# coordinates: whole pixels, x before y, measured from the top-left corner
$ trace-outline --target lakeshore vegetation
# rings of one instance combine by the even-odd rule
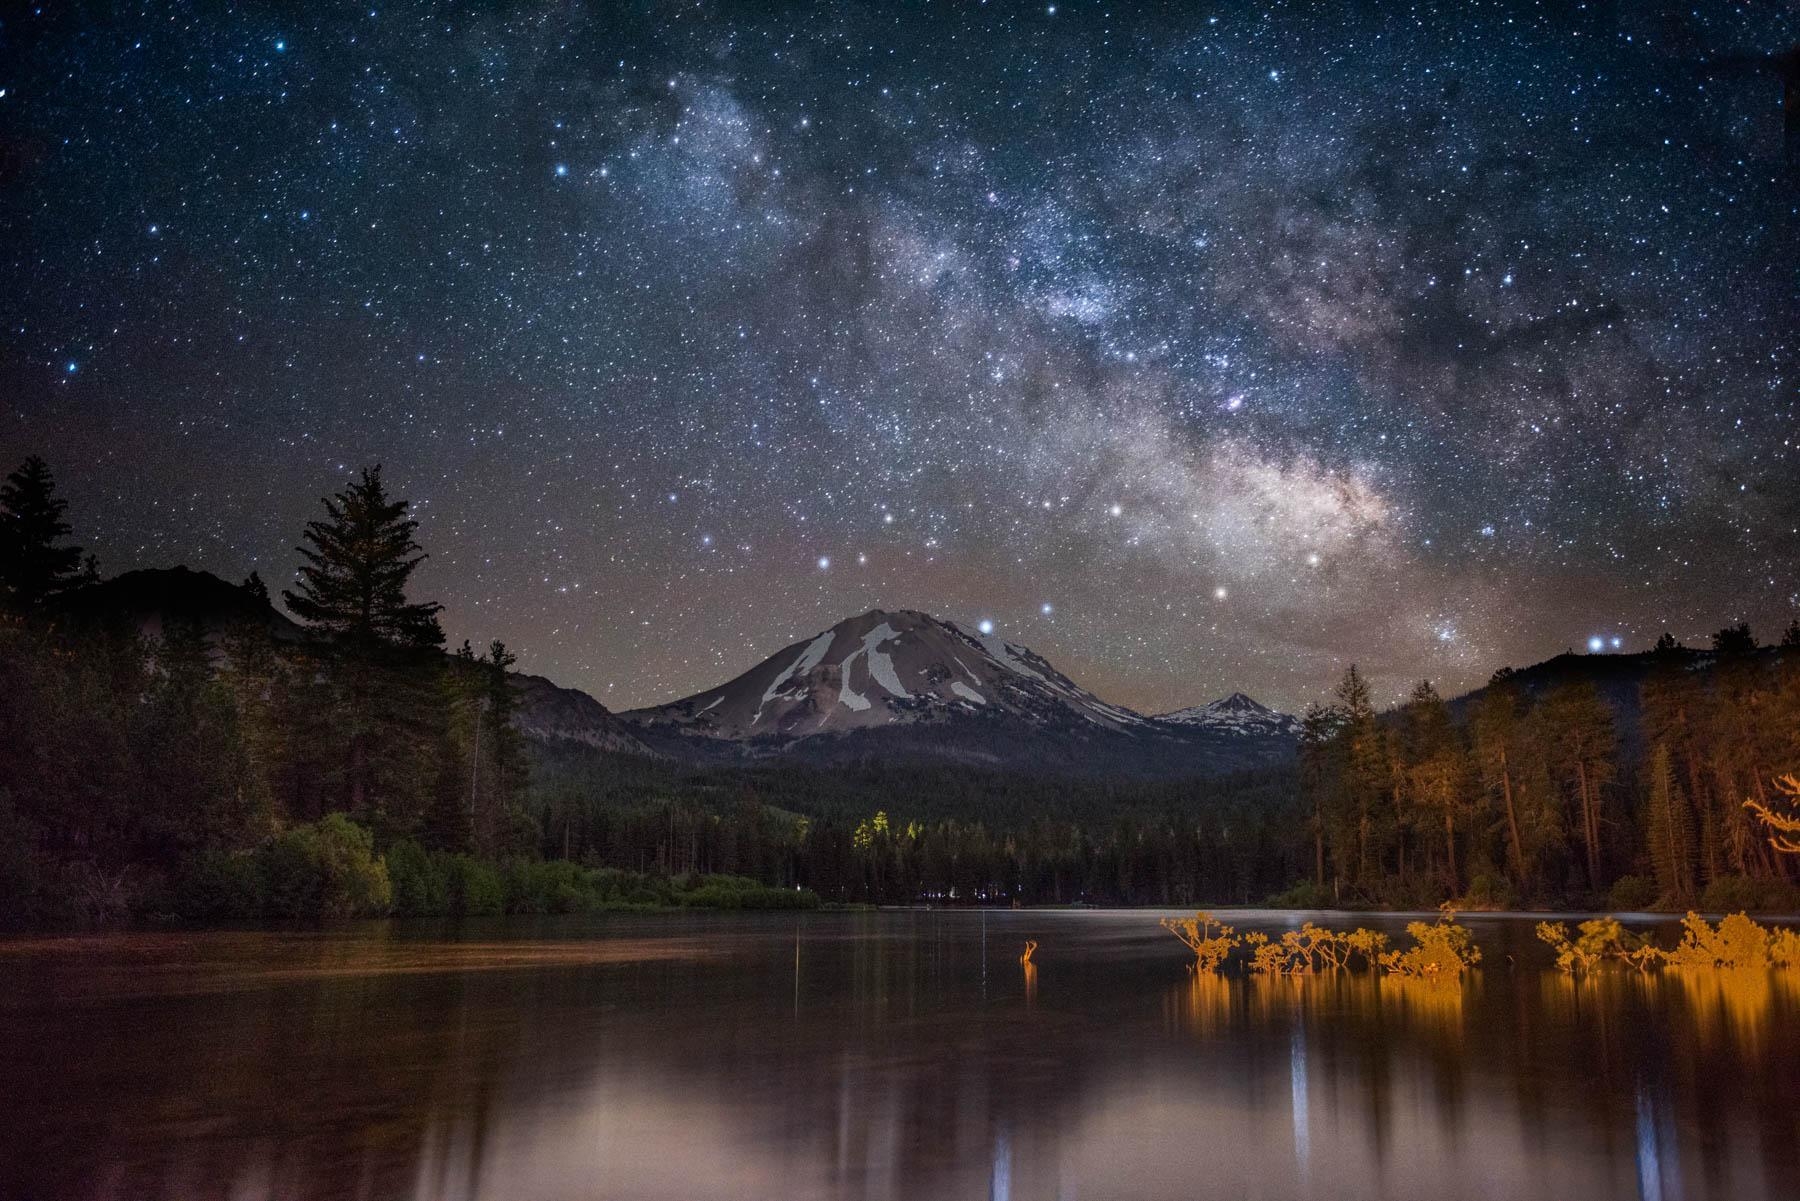
[[[268,618],[269,590],[254,574],[239,585],[241,618],[210,628],[166,620],[152,638],[123,616],[83,608],[101,573],[77,545],[48,467],[31,458],[0,487],[0,768],[0,922],[17,926],[90,925],[125,921],[562,911],[628,906],[779,906],[852,903],[1278,904],[1293,907],[1559,906],[1727,910],[1800,908],[1795,804],[1800,788],[1800,626],[1763,648],[1742,625],[1722,629],[1702,653],[1661,641],[1630,688],[1604,687],[1576,668],[1545,681],[1503,671],[1477,696],[1452,704],[1423,682],[1397,710],[1378,713],[1368,681],[1353,667],[1328,702],[1310,708],[1293,765],[1208,780],[1060,778],[926,764],[699,766],[525,739],[515,727],[514,651],[501,642],[446,649],[437,605],[410,595],[423,553],[408,509],[373,467],[327,499],[299,537],[295,576],[281,598],[305,635],[284,637]],[[1254,950],[1273,964],[1316,953],[1276,940]]]

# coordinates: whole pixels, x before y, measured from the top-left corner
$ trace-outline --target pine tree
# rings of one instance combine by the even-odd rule
[[[1456,854],[1456,820],[1462,810],[1465,761],[1446,705],[1429,681],[1422,681],[1413,691],[1404,710],[1403,737],[1405,769],[1404,790],[1417,808],[1440,813],[1443,821],[1447,884],[1452,897],[1461,890]]]
[[[1616,737],[1613,713],[1590,681],[1583,680],[1560,685],[1546,696],[1540,708],[1543,724],[1549,739],[1553,774],[1574,802],[1575,817],[1583,845],[1589,886],[1598,891],[1602,884],[1604,791],[1615,774]]]
[[[35,609],[60,592],[94,577],[92,559],[84,573],[82,547],[60,544],[73,530],[63,518],[68,503],[56,495],[53,476],[45,461],[34,455],[8,476],[0,491],[0,601],[21,612]]]
[[[323,637],[338,708],[338,733],[345,747],[344,774],[350,811],[386,833],[411,833],[423,818],[432,779],[431,761],[441,738],[442,718],[435,705],[436,656],[427,654],[443,643],[438,604],[408,601],[406,586],[424,556],[413,536],[418,524],[408,516],[408,502],[388,498],[378,465],[334,497],[325,499],[326,519],[308,522],[295,589],[282,592],[289,609]]]
[[[1535,886],[1527,859],[1520,817],[1520,746],[1523,736],[1517,689],[1503,681],[1491,687],[1481,699],[1472,719],[1472,741],[1482,783],[1497,803],[1506,832],[1508,859],[1515,881],[1522,889]]]
[[[379,466],[362,471],[361,479],[323,502],[328,518],[307,523],[304,537],[308,545],[297,548],[305,561],[298,573],[296,590],[284,590],[282,595],[291,612],[318,631],[352,642],[418,648],[442,646],[444,638],[438,619],[440,604],[408,602],[405,591],[411,576],[425,557],[413,536],[419,523],[407,516],[408,502],[388,498]]]
[[[1779,644],[1783,649],[1791,649],[1800,648],[1800,617],[1791,621],[1784,631]]]
[[[1692,814],[1678,784],[1667,744],[1659,741],[1654,748],[1650,769],[1651,790],[1648,802],[1647,838],[1652,862],[1662,898],[1677,906],[1686,905],[1694,894],[1695,845]]]
[[[1757,643],[1747,622],[1722,628],[1712,635],[1712,646],[1714,651],[1720,654],[1731,655],[1746,654],[1757,649]]]
[[[1382,730],[1376,719],[1371,690],[1356,665],[1352,664],[1333,693],[1342,716],[1345,750],[1343,798],[1349,811],[1342,816],[1351,827],[1350,838],[1355,848],[1355,858],[1347,863],[1358,886],[1366,888],[1372,877],[1369,864],[1374,834],[1374,822],[1379,799],[1388,791],[1389,763]],[[1348,847],[1339,848],[1340,859],[1347,858]]]
[[[1310,802],[1310,830],[1313,839],[1315,883],[1323,888],[1325,881],[1325,843],[1327,828],[1326,814],[1332,807],[1332,795],[1342,776],[1332,755],[1344,721],[1342,711],[1335,707],[1314,703],[1308,705],[1303,718],[1299,749],[1300,783],[1303,794]]]

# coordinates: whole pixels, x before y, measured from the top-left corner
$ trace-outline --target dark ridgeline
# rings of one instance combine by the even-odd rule
[[[1047,757],[1036,770],[983,754],[1013,736],[999,726],[921,727],[894,741],[865,730],[759,757],[691,756],[648,723],[622,720],[582,693],[514,672],[506,646],[444,652],[437,605],[410,599],[407,585],[422,556],[407,508],[371,469],[329,499],[306,531],[286,618],[255,574],[238,586],[188,570],[134,571],[104,582],[74,544],[48,469],[34,458],[9,477],[0,509],[0,746],[0,921],[37,926],[144,919],[554,911],[643,904],[790,905],[830,900],[1162,904],[1280,900],[1290,905],[1573,904],[1763,907],[1794,905],[1795,859],[1775,853],[1746,801],[1784,811],[1776,779],[1800,765],[1800,625],[1765,649],[1742,626],[1721,630],[1711,651],[1685,651],[1667,637],[1645,655],[1561,656],[1448,703],[1423,682],[1399,710],[1381,715],[1357,670],[1301,723],[1297,754],[1233,761],[1208,748],[1184,770],[1127,771],[1128,742],[1111,743],[1086,771]],[[1201,736],[1137,715],[1146,755]]]

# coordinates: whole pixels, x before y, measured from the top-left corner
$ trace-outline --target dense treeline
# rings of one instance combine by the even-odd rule
[[[302,536],[294,585],[282,597],[305,633],[275,619],[255,574],[231,593],[233,618],[188,623],[171,614],[148,634],[116,609],[80,603],[106,587],[75,545],[47,467],[30,459],[0,489],[0,831],[0,923],[97,923],[139,917],[213,918],[564,911],[642,905],[775,906],[818,902],[1000,903],[1389,905],[1575,903],[1753,908],[1794,904],[1795,859],[1774,852],[1748,803],[1786,812],[1776,781],[1800,764],[1800,652],[1756,649],[1747,629],[1724,630],[1705,656],[1664,643],[1626,701],[1579,675],[1546,685],[1506,674],[1456,713],[1426,684],[1396,713],[1376,714],[1363,678],[1352,668],[1331,704],[1311,709],[1295,765],[1212,780],[1115,780],[893,763],[702,768],[520,737],[507,646],[444,651],[437,606],[407,596],[421,553],[406,503],[389,496],[377,467],[329,498]]]
[[[1790,626],[1777,648],[1759,649],[1747,626],[1721,629],[1708,653],[1688,652],[1663,636],[1632,695],[1607,697],[1591,677],[1575,674],[1534,689],[1510,671],[1500,671],[1457,720],[1429,683],[1421,683],[1397,711],[1378,717],[1361,674],[1352,666],[1329,703],[1308,710],[1300,754],[1302,788],[1311,831],[1314,891],[1361,904],[1415,906],[1461,896],[1473,904],[1590,904],[1604,900],[1617,908],[1788,908],[1800,903],[1794,859],[1777,851],[1756,811],[1780,812],[1783,778],[1800,760],[1800,626]],[[1630,743],[1621,738],[1621,711],[1629,708],[1635,719]]]
[[[658,904],[793,905],[797,896],[745,880],[684,878],[536,862],[540,834],[525,806],[529,767],[512,719],[517,702],[507,671],[515,657],[498,641],[478,655],[468,644],[446,655],[436,605],[408,600],[407,583],[422,559],[405,502],[389,498],[378,467],[324,502],[324,516],[305,528],[295,586],[282,596],[307,627],[297,641],[267,619],[267,590],[254,575],[244,583],[243,617],[212,629],[170,618],[149,638],[120,614],[85,615],[78,599],[99,580],[96,566],[66,541],[71,532],[47,467],[32,458],[8,478],[0,499],[0,789],[0,922],[17,925],[109,922],[141,914],[210,918],[565,910]]]

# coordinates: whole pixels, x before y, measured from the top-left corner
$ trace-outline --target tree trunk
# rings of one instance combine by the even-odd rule
[[[1599,861],[1598,830],[1585,762],[1577,759],[1578,787],[1582,811],[1583,830],[1590,887],[1598,890],[1599,878]]]
[[[1513,857],[1515,877],[1524,884],[1524,863],[1522,845],[1510,777],[1510,770],[1506,751],[1503,745],[1500,752],[1500,765],[1511,852]]]
[[[1450,893],[1454,897],[1459,892],[1454,840],[1454,811],[1450,805],[1446,805],[1445,817],[1446,846]]]

